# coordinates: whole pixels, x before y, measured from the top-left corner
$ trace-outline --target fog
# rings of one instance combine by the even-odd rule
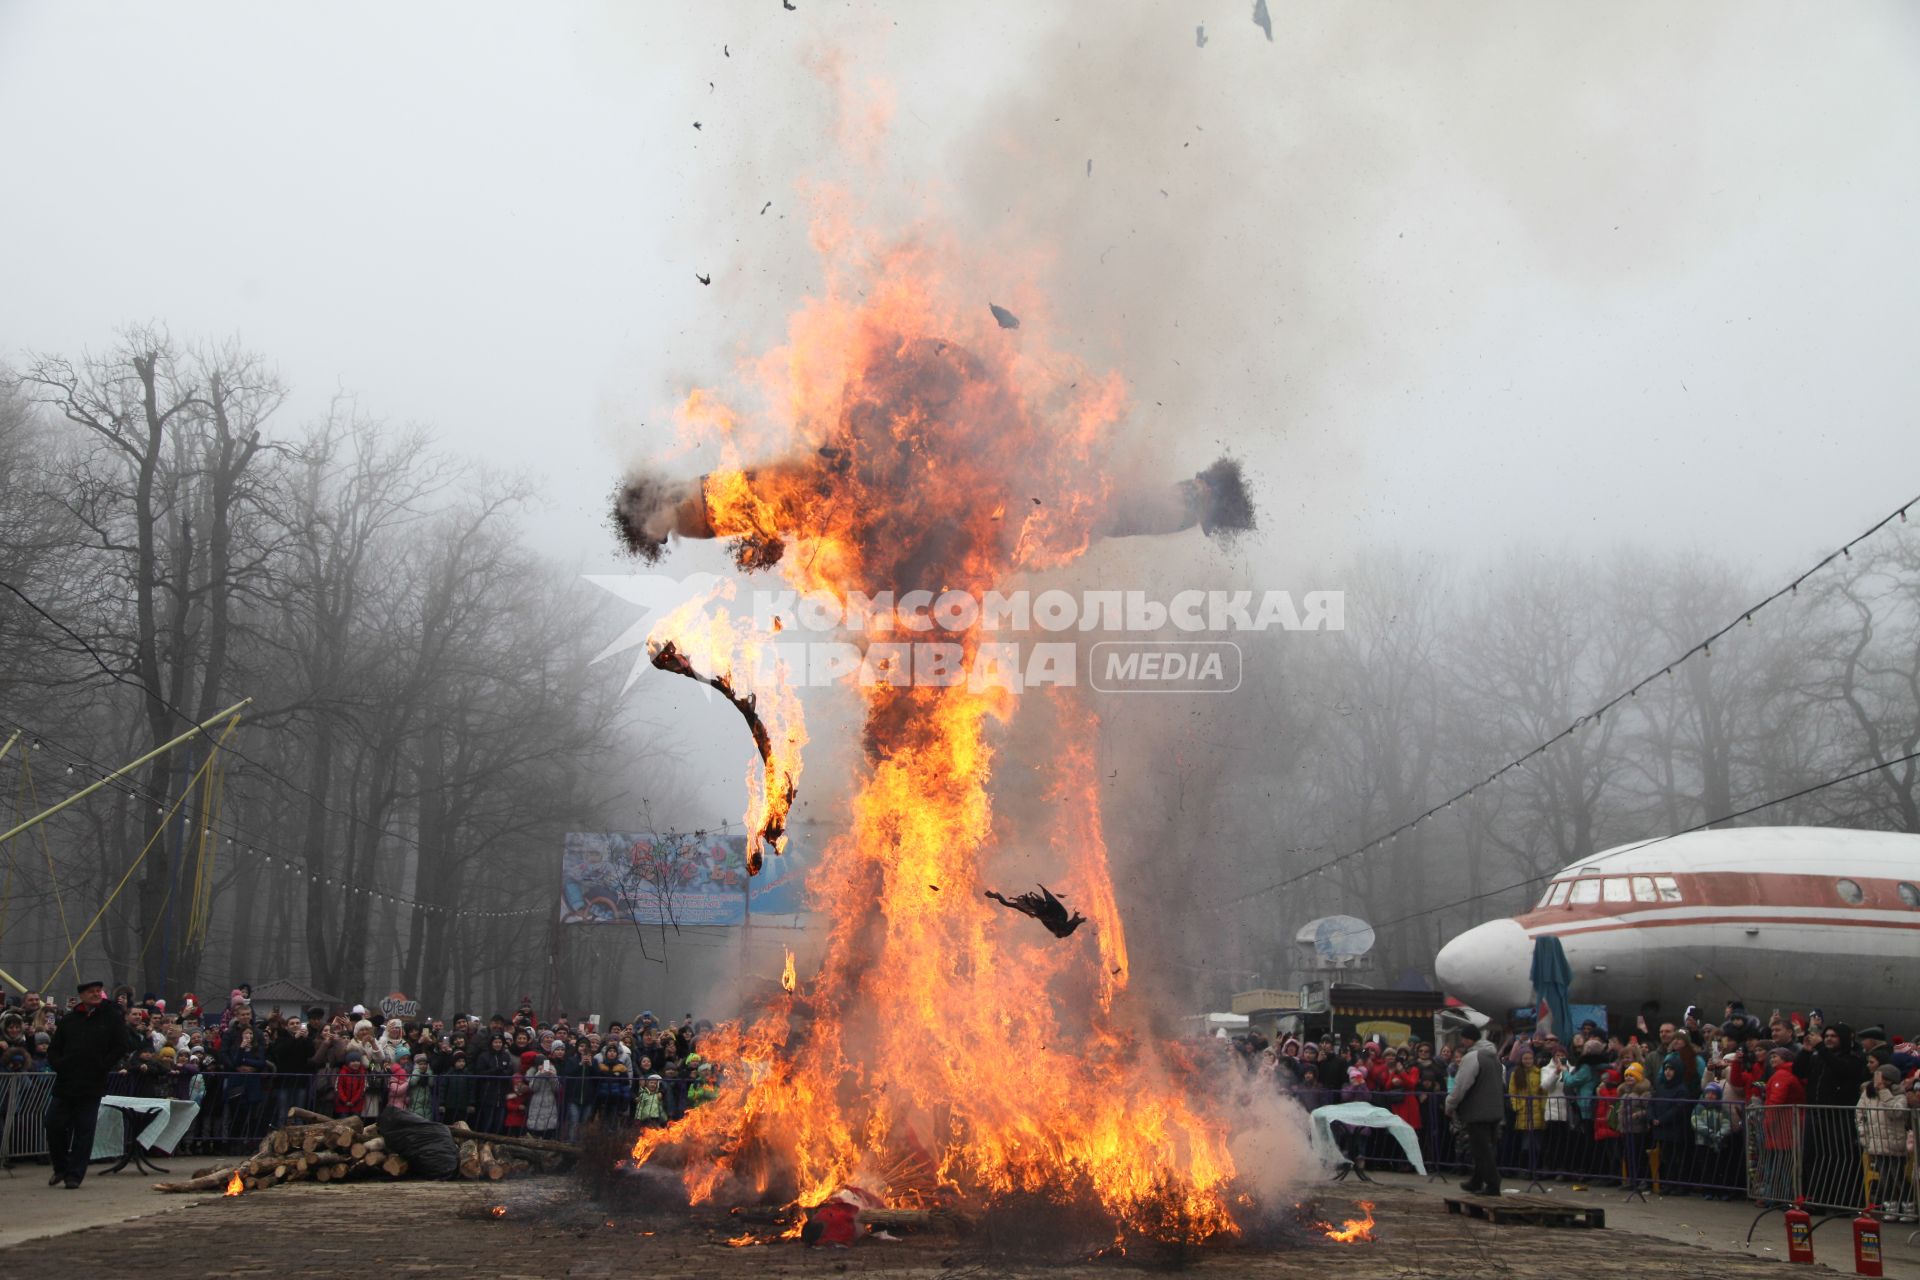
[[[1188,726],[1129,704],[1104,706],[1117,857],[1149,874],[1135,886],[1146,954],[1196,999],[1284,968],[1282,940],[1314,910],[1389,918],[1536,874],[1590,850],[1856,766],[1873,751],[1843,715],[1786,751],[1777,735],[1833,708],[1807,691],[1835,678],[1845,600],[1813,594],[1742,640],[1769,677],[1695,692],[1743,700],[1724,785],[1710,791],[1684,766],[1646,782],[1687,749],[1641,724],[1573,773],[1584,807],[1550,789],[1417,855],[1244,906],[1226,934],[1198,913],[1389,829],[1603,701],[1912,496],[1920,466],[1912,335],[1920,330],[1920,18],[1910,6],[1658,5],[1275,6],[1269,41],[1241,3],[900,6],[754,2],[705,5],[0,5],[0,115],[12,183],[0,210],[0,362],[110,352],[128,324],[258,352],[288,391],[268,430],[290,440],[349,398],[363,419],[430,432],[468,494],[505,481],[533,489],[513,526],[581,659],[620,633],[630,615],[569,586],[579,574],[628,572],[605,518],[622,470],[671,447],[674,408],[694,386],[731,388],[821,280],[808,229],[825,184],[843,186],[870,225],[953,236],[981,293],[1130,388],[1121,468],[1188,476],[1226,449],[1245,460],[1261,511],[1260,532],[1225,548],[1198,535],[1098,549],[1062,581],[1111,587],[1333,588],[1349,592],[1347,633],[1273,637],[1249,656],[1250,687],[1237,702],[1182,705]],[[674,826],[738,818],[747,748],[730,711],[661,679],[643,683],[619,714],[660,760],[623,780],[606,741],[580,747],[613,782],[579,813],[615,828],[640,821],[640,798]],[[832,807],[851,759],[849,706],[816,697],[806,817]],[[1411,924],[1382,944],[1394,968],[1424,969],[1438,929],[1515,906],[1512,895]],[[1496,636],[1520,655],[1567,637],[1554,700],[1524,708]],[[1912,598],[1912,543],[1895,538],[1855,573],[1883,572],[1886,601]],[[1865,795],[1807,818],[1901,825],[1896,799]],[[615,700],[626,658],[580,675],[583,698]],[[721,548],[684,546],[668,571],[725,571]],[[1896,725],[1909,710],[1892,686],[1868,718]]]

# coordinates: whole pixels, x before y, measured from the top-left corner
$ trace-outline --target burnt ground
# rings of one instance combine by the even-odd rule
[[[371,1266],[387,1277],[493,1274],[686,1280],[754,1274],[798,1277],[873,1274],[912,1280],[996,1280],[1000,1277],[1124,1277],[1177,1268],[1205,1277],[1325,1277],[1330,1263],[1358,1262],[1370,1280],[1411,1276],[1602,1277],[1646,1274],[1785,1277],[1779,1262],[1627,1231],[1500,1227],[1449,1214],[1434,1191],[1389,1185],[1367,1189],[1376,1201],[1376,1241],[1344,1245],[1327,1240],[1308,1225],[1314,1216],[1340,1219],[1352,1212],[1353,1199],[1324,1193],[1256,1243],[1206,1249],[1187,1259],[1166,1255],[1092,1259],[1062,1231],[1037,1222],[1026,1234],[922,1235],[896,1243],[865,1241],[851,1250],[810,1250],[793,1241],[729,1248],[728,1236],[769,1230],[723,1215],[605,1208],[565,1178],[534,1178],[478,1187],[468,1183],[354,1183],[283,1186],[237,1198],[201,1198],[166,1216],[158,1239],[153,1221],[95,1227],[0,1249],[0,1274],[88,1276],[130,1272],[149,1280],[167,1277],[349,1275]]]

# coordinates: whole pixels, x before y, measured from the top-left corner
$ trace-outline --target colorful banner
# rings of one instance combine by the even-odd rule
[[[746,836],[713,834],[656,836],[640,833],[567,833],[563,848],[562,922],[570,924],[622,924],[739,925],[746,919],[748,879],[745,866]],[[790,837],[786,854],[766,856],[760,876],[751,878],[752,911],[755,916],[793,915],[804,911],[804,880],[812,852]]]

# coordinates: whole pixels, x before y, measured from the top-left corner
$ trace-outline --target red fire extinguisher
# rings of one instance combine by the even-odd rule
[[[1812,1226],[1811,1216],[1803,1209],[1801,1200],[1796,1200],[1794,1206],[1784,1213],[1790,1262],[1811,1264],[1814,1260],[1814,1250],[1811,1242]]]
[[[1853,1221],[1853,1229],[1856,1273],[1865,1276],[1879,1277],[1883,1275],[1880,1223],[1872,1214],[1871,1206]]]

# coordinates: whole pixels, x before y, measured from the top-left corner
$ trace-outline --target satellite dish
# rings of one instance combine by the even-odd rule
[[[1376,941],[1373,927],[1363,920],[1349,915],[1331,915],[1314,920],[1303,926],[1296,935],[1296,942],[1311,945],[1317,957],[1326,962],[1336,963],[1357,958],[1369,952]]]

